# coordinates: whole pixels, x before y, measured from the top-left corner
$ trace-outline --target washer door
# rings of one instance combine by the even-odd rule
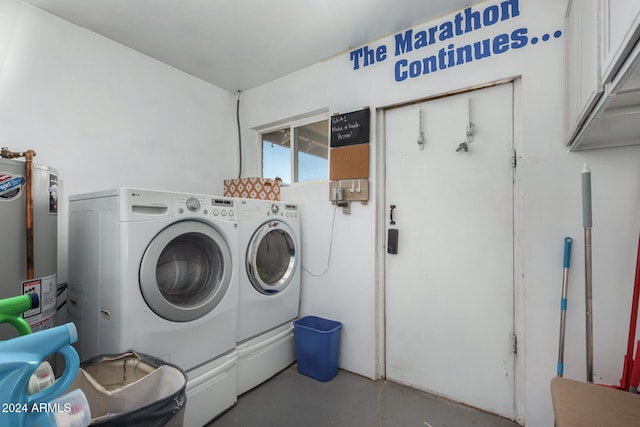
[[[254,233],[247,249],[246,268],[248,276],[255,289],[265,295],[276,294],[286,288],[292,281],[298,261],[297,249],[293,232],[287,224],[280,221],[274,220],[264,224]]]
[[[184,221],[175,223],[162,230],[151,242],[144,253],[140,268],[140,287],[145,301],[154,312],[167,320],[181,322],[192,321],[208,314],[218,305],[228,290],[232,275],[232,259],[229,247],[222,235],[215,229],[203,223],[195,221]]]

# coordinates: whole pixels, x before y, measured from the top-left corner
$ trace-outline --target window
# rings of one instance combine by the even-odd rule
[[[290,132],[289,127],[262,134],[262,163],[263,167],[262,176],[269,178],[280,177],[284,183],[291,183],[291,165]]]
[[[266,178],[281,178],[283,183],[289,183],[316,180],[328,180],[328,132],[329,126],[328,119],[316,120],[308,120],[304,122],[297,122],[290,125],[266,132],[261,134],[262,146],[262,176]]]

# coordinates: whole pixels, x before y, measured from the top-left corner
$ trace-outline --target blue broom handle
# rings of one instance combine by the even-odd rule
[[[572,239],[571,237],[565,237],[564,242],[563,276],[561,306],[561,319],[559,345],[559,352],[557,366],[557,376],[562,377],[564,368],[564,345],[565,323],[567,304],[567,296],[568,278],[570,262]]]
[[[567,269],[570,267],[571,248],[572,244],[572,238],[567,236],[564,240],[565,243],[564,248],[564,258],[563,267]]]

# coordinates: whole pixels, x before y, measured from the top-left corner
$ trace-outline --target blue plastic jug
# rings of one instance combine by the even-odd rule
[[[73,322],[67,324],[0,342],[0,402],[3,406],[0,410],[0,426],[10,426],[23,427],[42,410],[46,410],[46,403],[61,395],[71,384],[77,375],[80,361],[77,353],[71,344],[77,342],[77,331]],[[28,385],[30,377],[44,359],[55,353],[61,354],[65,360],[65,370],[53,385],[32,395],[28,395]]]

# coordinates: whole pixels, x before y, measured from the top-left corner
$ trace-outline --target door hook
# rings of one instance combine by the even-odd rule
[[[417,143],[420,151],[424,149],[424,142],[423,121],[423,111],[421,106],[419,109],[419,127],[418,132]]]
[[[464,152],[468,152],[468,148],[469,144],[473,141],[473,133],[475,126],[472,122],[469,122],[469,123],[466,130],[466,138],[464,142],[463,142],[457,147],[456,152],[460,152],[462,149]]]
[[[390,205],[390,225],[394,225],[397,223],[394,220],[393,212],[396,207],[396,205]]]

